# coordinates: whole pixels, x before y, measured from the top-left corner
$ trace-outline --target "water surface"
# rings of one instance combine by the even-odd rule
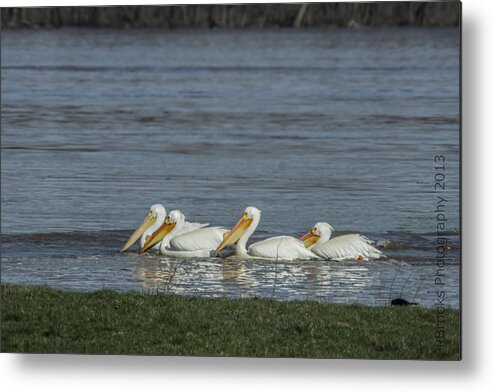
[[[105,30],[79,29],[2,31],[2,175],[2,282],[46,284],[66,289],[87,290],[109,287],[120,290],[150,289],[194,295],[265,296],[281,299],[313,299],[333,302],[382,304],[399,293],[426,305],[434,306],[436,263],[436,195],[446,197],[446,231],[449,242],[446,271],[447,305],[458,307],[459,231],[459,30],[455,28],[378,28],[357,30],[345,29],[315,30]],[[163,259],[156,255],[118,254],[118,250],[149,207],[156,202],[182,210],[192,221],[231,226],[248,204],[263,210],[257,239],[279,234],[300,235],[318,221],[328,221],[338,233],[360,232],[379,242],[388,259],[374,264],[321,262],[294,264],[251,261],[226,262],[216,259],[196,261]],[[445,192],[437,193],[434,187],[435,155],[445,155]]]

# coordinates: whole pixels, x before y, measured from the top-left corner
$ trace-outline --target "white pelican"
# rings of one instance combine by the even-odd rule
[[[224,239],[216,250],[216,254],[229,245],[236,244],[236,256],[243,258],[277,259],[284,260],[307,259],[319,258],[314,253],[305,248],[303,242],[293,237],[285,236],[272,237],[255,243],[246,248],[247,241],[256,229],[260,221],[261,211],[254,207],[247,207],[243,215],[232,229],[225,235]]]
[[[164,221],[166,217],[166,209],[160,204],[155,204],[150,207],[148,214],[140,226],[136,229],[127,242],[119,252],[125,252],[129,248],[140,238],[140,247],[142,248],[145,243],[147,237],[160,227]]]
[[[173,257],[185,257],[190,258],[201,257],[210,257],[221,242],[227,230],[220,227],[203,227],[208,225],[208,223],[195,228],[193,224],[185,221],[185,216],[180,210],[173,210],[166,218],[163,224],[149,237],[139,253],[142,253],[151,247],[160,242],[159,249],[160,253],[166,256]]]
[[[330,259],[338,261],[349,260],[370,260],[385,257],[382,252],[371,245],[373,242],[366,237],[359,234],[349,234],[343,235],[330,239],[333,229],[331,225],[325,222],[318,222],[312,229],[300,238],[303,242],[306,248],[311,250],[315,254],[320,257],[326,259]]]

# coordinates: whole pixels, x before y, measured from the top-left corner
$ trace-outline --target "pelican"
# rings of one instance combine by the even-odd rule
[[[216,254],[226,247],[236,243],[236,257],[245,258],[278,259],[285,260],[308,259],[319,258],[313,253],[304,247],[304,243],[294,237],[284,236],[274,237],[254,243],[246,248],[247,241],[256,229],[260,221],[261,215],[261,211],[254,207],[247,207],[243,215],[232,229],[225,235],[224,239],[216,250]]]
[[[220,227],[204,227],[209,225],[206,224],[199,227],[193,227],[194,224],[187,222],[184,214],[178,210],[173,210],[166,218],[163,224],[149,237],[139,253],[141,253],[161,242],[159,246],[159,250],[162,255],[173,257],[185,257],[190,258],[201,257],[210,257],[221,242],[227,230]]]
[[[158,229],[164,221],[166,217],[166,209],[160,204],[153,204],[150,208],[146,217],[140,226],[136,229],[127,242],[119,252],[125,252],[129,248],[140,238],[140,247],[142,248],[145,243],[147,237],[151,235],[154,231]]]
[[[333,229],[331,225],[325,222],[318,222],[312,229],[299,239],[303,242],[306,248],[311,250],[315,254],[320,257],[326,259],[330,259],[338,261],[349,260],[355,260],[366,261],[379,258],[384,256],[381,251],[372,246],[372,241],[366,237],[359,234],[349,234],[343,235],[330,239]]]

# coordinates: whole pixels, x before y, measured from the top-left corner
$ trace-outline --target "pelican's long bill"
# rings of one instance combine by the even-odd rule
[[[147,238],[145,243],[143,247],[139,250],[139,254],[141,254],[161,241],[162,241],[165,236],[170,232],[171,232],[176,225],[176,222],[170,222],[168,216],[164,222],[152,235]]]
[[[319,239],[321,237],[316,234],[315,235],[316,229],[314,228],[307,232],[306,234],[299,238],[299,240],[303,242],[304,245],[307,249],[314,245]]]
[[[218,247],[215,252],[218,253],[227,246],[235,244],[241,237],[252,223],[252,218],[249,218],[247,213],[244,213],[243,215],[233,228],[228,232],[224,236],[222,243]]]
[[[156,221],[157,217],[153,215],[151,211],[150,210],[145,219],[140,226],[136,229],[127,242],[120,251],[120,252],[124,252],[129,248],[140,238],[147,228],[148,228]]]

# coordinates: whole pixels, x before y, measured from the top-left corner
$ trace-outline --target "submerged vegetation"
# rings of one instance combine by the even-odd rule
[[[120,293],[108,290],[87,293],[62,291],[43,286],[2,285],[2,327],[1,342],[2,352],[48,353],[123,354],[220,356],[404,359],[441,359],[456,360],[460,358],[459,337],[459,311],[447,309],[442,313],[445,331],[440,348],[436,346],[435,335],[437,312],[433,309],[417,307],[370,307],[351,305],[340,305],[306,301],[292,302],[280,302],[268,299],[241,299],[184,297],[136,292]]]

